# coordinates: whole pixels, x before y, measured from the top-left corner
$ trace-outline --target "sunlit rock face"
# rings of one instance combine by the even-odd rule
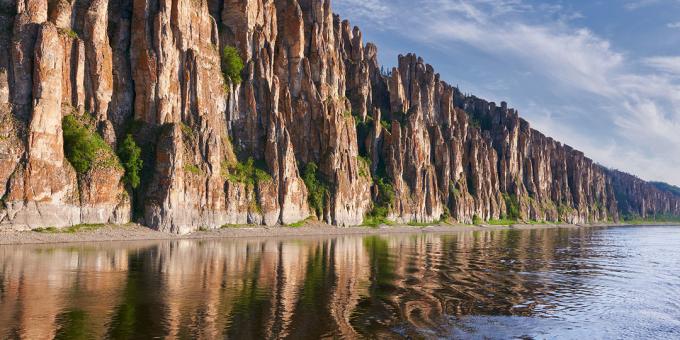
[[[9,48],[0,50],[0,224],[2,229],[24,229],[46,226],[62,227],[82,223],[126,223],[134,219],[161,231],[183,233],[230,224],[288,225],[314,216],[321,221],[340,226],[360,225],[379,197],[378,178],[391,185],[395,193],[386,217],[397,222],[432,222],[446,216],[463,223],[507,217],[510,204],[517,207],[516,219],[578,223],[618,220],[621,213],[645,216],[678,214],[679,198],[639,180],[621,179],[576,151],[530,128],[515,110],[466,95],[444,82],[431,66],[415,55],[401,56],[392,72],[382,72],[377,59],[378,47],[364,43],[361,31],[333,14],[329,0],[81,0],[0,0],[0,42]],[[78,175],[63,154],[62,116],[74,113],[89,118],[92,127],[114,151],[129,133],[143,149],[142,186],[134,190],[122,184],[122,167],[96,168]],[[244,63],[240,84],[222,76],[222,49],[235,46]],[[318,165],[317,178],[325,186],[319,206],[311,207],[308,198],[317,188],[308,188],[302,178],[309,163]],[[238,179],[234,164],[246,164],[250,158],[266,175],[256,180]]]

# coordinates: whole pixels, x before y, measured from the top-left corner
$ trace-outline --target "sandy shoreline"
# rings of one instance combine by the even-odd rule
[[[71,233],[44,233],[33,231],[26,231],[18,232],[14,231],[0,232],[0,245],[47,244],[90,242],[147,241],[198,239],[258,238],[267,237],[296,237],[358,235],[373,235],[411,233],[454,233],[474,231],[504,230],[519,229],[578,228],[627,226],[627,224],[604,224],[582,225],[556,224],[535,224],[502,226],[480,225],[482,226],[464,225],[400,226],[387,226],[378,228],[362,227],[339,228],[322,224],[311,224],[301,227],[275,227],[247,226],[228,228],[206,231],[200,231],[185,235],[178,235],[158,232],[137,224],[131,224],[120,226],[103,226],[93,231],[86,231]],[[663,223],[657,225],[677,225],[670,223]]]

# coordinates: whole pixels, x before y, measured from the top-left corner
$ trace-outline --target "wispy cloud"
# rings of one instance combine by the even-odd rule
[[[383,20],[392,16],[391,9],[392,8],[389,3],[382,0],[340,0],[335,5],[336,9],[341,8],[344,13],[352,20],[363,19],[370,19],[377,23],[382,24]]]
[[[508,66],[531,74],[529,81],[540,82],[544,92],[558,93],[559,103],[541,99],[546,93],[522,93],[523,97],[536,101],[537,105],[517,108],[543,132],[584,151],[594,159],[608,166],[631,172],[651,180],[663,180],[680,184],[680,112],[680,57],[661,56],[636,59],[587,27],[575,24],[571,19],[581,15],[559,6],[542,7],[522,0],[383,0],[382,5],[392,8],[392,15],[383,27],[408,40],[429,46],[442,53],[458,53],[462,50],[484,54],[505,62]],[[654,4],[657,0],[627,1],[626,8],[631,10]],[[445,75],[444,79],[456,83],[455,75]],[[511,98],[487,98],[493,100],[522,101]],[[352,2],[356,0],[336,0],[336,4]],[[509,72],[498,76],[513,76]]]
[[[657,57],[652,57],[645,59],[645,63],[650,66],[660,71],[676,76],[680,76],[680,56],[659,56]]]
[[[634,0],[636,1],[631,1],[627,2],[624,6],[624,8],[631,11],[650,6],[658,3],[662,1],[660,0]]]
[[[680,29],[680,21],[678,22],[676,22],[668,23],[666,26],[671,29]]]

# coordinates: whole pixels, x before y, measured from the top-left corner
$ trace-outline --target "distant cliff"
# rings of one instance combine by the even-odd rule
[[[414,55],[399,56],[398,66],[385,75],[377,61],[377,47],[363,42],[361,32],[333,14],[328,0],[0,0],[0,43],[8,48],[0,49],[0,229],[22,229],[90,223],[124,223],[134,219],[158,230],[179,233],[231,224],[291,224],[312,216],[338,226],[359,225],[365,221],[430,222],[445,218],[464,223],[501,218],[578,223],[620,220],[621,216],[680,215],[680,196],[625,174],[602,168],[579,152],[534,130],[513,109],[468,96],[442,81],[433,68]],[[120,151],[128,134],[139,149],[142,164],[140,186],[130,179],[131,163]],[[229,78],[225,48],[235,47],[245,67]],[[72,144],[92,155],[70,150]],[[86,160],[77,165],[74,156]]]

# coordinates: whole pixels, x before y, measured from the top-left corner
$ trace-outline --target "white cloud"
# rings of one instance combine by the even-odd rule
[[[610,96],[615,94],[609,83],[609,74],[621,67],[623,56],[611,50],[608,42],[598,38],[586,29],[581,29],[571,32],[560,32],[544,27],[527,25],[518,23],[501,28],[483,24],[459,22],[452,22],[445,24],[440,21],[431,23],[426,29],[431,33],[429,40],[454,40],[466,43],[486,52],[507,54],[524,61],[534,69],[538,69],[555,80],[569,83],[573,86],[579,87],[604,96]]]
[[[678,22],[676,22],[668,23],[666,26],[671,29],[680,29],[680,21]]]
[[[518,107],[536,126],[546,134],[582,150],[596,161],[608,166],[631,172],[645,179],[667,181],[680,185],[680,92],[680,57],[659,56],[641,60],[631,59],[628,53],[619,50],[609,41],[585,27],[580,27],[565,19],[574,16],[560,6],[548,9],[530,5],[520,0],[444,0],[390,1],[384,0],[383,5],[393,7],[393,17],[386,21],[392,27],[383,27],[415,42],[424,43],[442,52],[460,53],[460,49],[480,52],[506,62],[512,67],[530,72],[536,81],[545,82],[544,87],[555,88],[565,102],[573,103],[574,108],[569,108],[537,98],[542,106]],[[635,9],[653,4],[656,0],[627,2],[626,8]],[[543,93],[526,93],[523,97],[532,98]],[[564,109],[562,117],[551,114]],[[513,98],[486,98],[490,100],[509,99]],[[641,72],[640,65],[648,66]],[[335,0],[339,3],[347,0]]]
[[[652,57],[645,59],[645,63],[649,66],[655,68],[660,71],[674,75],[680,76],[680,56],[660,56],[656,57]]]

